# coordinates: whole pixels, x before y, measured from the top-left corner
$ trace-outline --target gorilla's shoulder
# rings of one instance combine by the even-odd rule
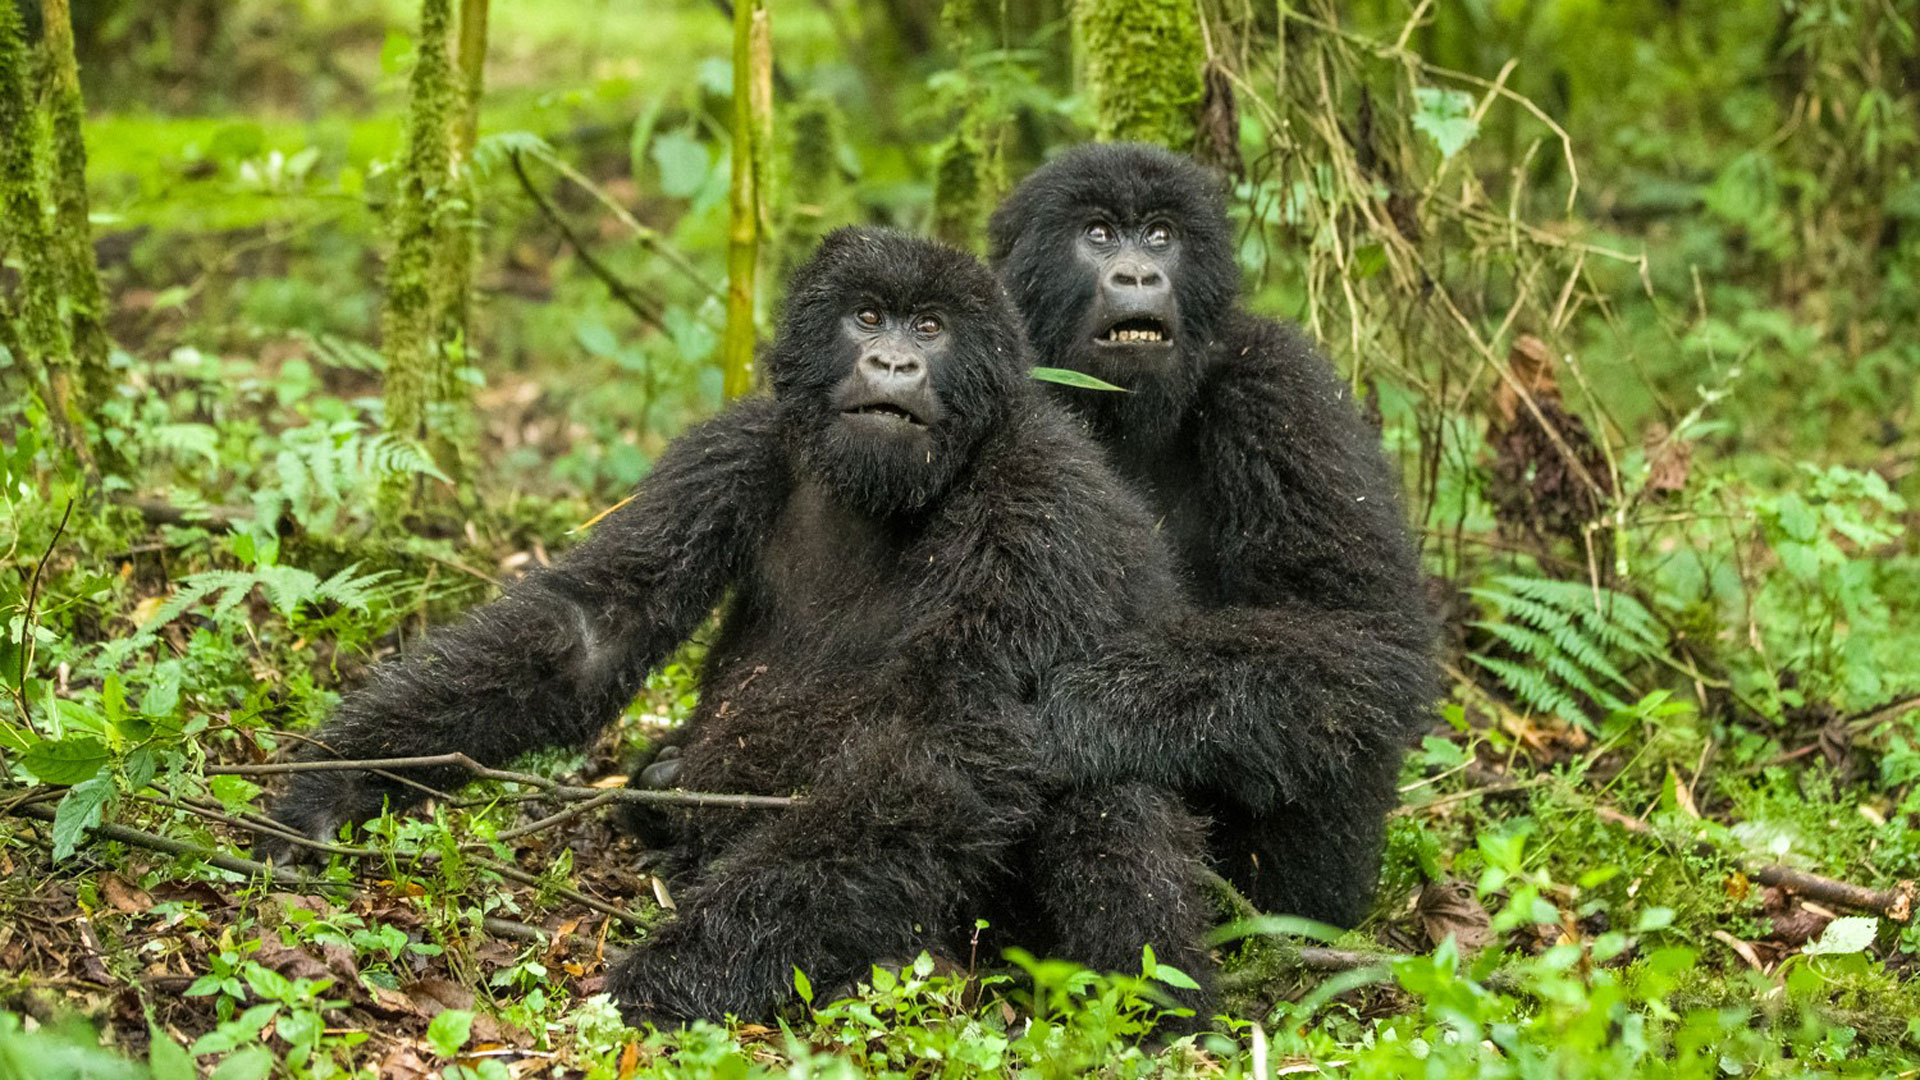
[[[1291,323],[1237,311],[1227,319],[1214,340],[1196,405],[1203,412],[1278,413],[1318,418],[1358,416],[1351,390],[1325,355],[1300,328]]]
[[[1006,419],[982,449],[976,479],[993,492],[1018,493],[1029,500],[1040,499],[1063,510],[1073,507],[1104,508],[1132,502],[1100,447],[1079,419],[1036,388],[1023,387]]]

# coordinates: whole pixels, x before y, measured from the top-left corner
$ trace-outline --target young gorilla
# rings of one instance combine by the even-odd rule
[[[1209,847],[1222,872],[1262,909],[1351,925],[1364,915],[1376,883],[1385,823],[1405,747],[1426,721],[1436,693],[1432,642],[1416,553],[1379,443],[1336,373],[1294,329],[1237,311],[1232,235],[1216,180],[1195,164],[1157,148],[1105,144],[1073,150],[1029,176],[993,215],[990,258],[1023,313],[1040,362],[1088,373],[1131,390],[1124,394],[1060,390],[1160,519],[1198,611],[1174,623],[1121,636],[1096,659],[1058,676],[1044,711],[1047,746],[1086,784],[1138,780],[1187,792],[1189,806],[1212,819]]]
[[[350,696],[318,739],[347,759],[462,751],[493,765],[544,745],[584,743],[621,712],[654,667],[732,590],[679,767],[681,783],[703,790],[805,795],[794,808],[698,819],[701,862],[671,921],[615,966],[607,985],[631,1020],[765,1015],[791,996],[794,967],[829,986],[925,948],[963,956],[974,916],[993,913],[1015,865],[1046,867],[1036,895],[1043,922],[1023,944],[1103,968],[1137,970],[1143,945],[1204,978],[1193,825],[1176,800],[1129,782],[1043,799],[1034,705],[1048,671],[1180,603],[1168,557],[1146,516],[1071,422],[1030,386],[1021,325],[994,277],[970,256],[883,230],[840,230],[794,278],[782,331],[769,357],[773,399],[742,402],[676,441],[637,495],[555,568],[537,572]],[[413,790],[365,773],[299,774],[277,816],[311,837],[418,798]],[[411,778],[443,789],[461,782],[458,770],[417,770]]]

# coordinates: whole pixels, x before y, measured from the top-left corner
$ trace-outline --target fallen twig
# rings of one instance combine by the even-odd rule
[[[317,879],[287,868],[279,867],[122,825],[104,822],[91,830],[92,835],[165,854],[194,857],[218,868],[247,876],[263,876],[282,886],[311,890],[340,887],[338,883]],[[41,803],[26,803],[5,808],[5,814],[51,823],[55,818],[56,810]]]
[[[1549,782],[1553,778],[1546,776],[1535,776],[1523,780],[1505,781],[1440,796],[1422,803],[1405,803],[1395,807],[1389,812],[1390,816],[1397,817],[1423,813],[1473,798],[1502,795],[1529,789]]]
[[[246,876],[264,876],[279,886],[302,891],[339,890],[345,885],[292,870],[118,824],[106,823],[89,830],[96,836],[163,853],[197,858],[215,867]],[[472,864],[519,883],[547,889],[567,900],[634,926],[643,921],[631,913],[596,899],[570,887],[542,881],[539,876],[482,855],[472,845],[462,845]],[[265,832],[311,850],[362,860],[387,860],[393,853],[370,848],[359,848],[313,840],[291,832],[185,804],[174,804],[178,809],[256,833]],[[52,823],[56,810],[41,803],[28,803],[0,809],[3,813]],[[439,852],[421,852],[416,857],[423,862],[438,861]]]
[[[1779,864],[1764,864],[1747,870],[1753,879],[1767,886],[1778,887],[1818,902],[1873,912],[1896,922],[1911,922],[1920,887],[1914,880],[1900,880],[1890,890],[1877,890],[1843,881],[1801,871]],[[1595,806],[1595,816],[1637,834],[1658,837],[1658,832],[1649,822],[1606,806]],[[1705,854],[1719,853],[1720,849],[1710,843],[1700,842],[1695,845],[1696,851]]]
[[[795,797],[701,793],[676,790],[665,791],[629,788],[604,789],[566,785],[539,775],[484,766],[462,752],[446,754],[382,759],[301,761],[246,765],[208,765],[205,774],[247,776],[353,770],[374,771],[450,767],[462,768],[477,778],[516,783],[537,788],[549,796],[561,800],[606,801],[728,809],[782,809],[799,804]]]

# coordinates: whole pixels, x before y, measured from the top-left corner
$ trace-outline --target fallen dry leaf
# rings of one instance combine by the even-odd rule
[[[1430,942],[1437,945],[1451,935],[1462,952],[1471,952],[1485,946],[1492,938],[1489,914],[1476,898],[1474,888],[1466,881],[1431,882],[1423,887],[1415,903],[1415,911]]]

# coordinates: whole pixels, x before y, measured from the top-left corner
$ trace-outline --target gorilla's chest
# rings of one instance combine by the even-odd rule
[[[1120,470],[1132,489],[1144,499],[1155,520],[1155,526],[1165,536],[1190,599],[1206,605],[1218,603],[1216,584],[1220,576],[1215,547],[1216,506],[1191,446],[1177,445],[1157,452],[1119,460]]]
[[[906,541],[885,525],[845,507],[817,484],[803,483],[796,488],[760,550],[755,582],[763,641],[788,647],[805,643],[811,656],[847,656],[870,662],[879,657],[905,624],[910,585],[904,564]]]

